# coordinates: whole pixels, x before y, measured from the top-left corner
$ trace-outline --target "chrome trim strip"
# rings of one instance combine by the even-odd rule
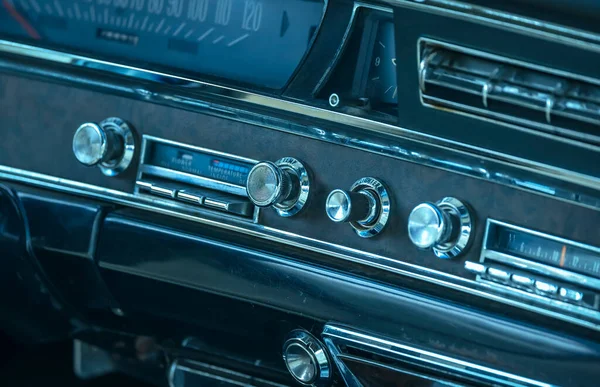
[[[542,123],[503,113],[481,108],[447,99],[443,99],[427,94],[425,89],[428,82],[439,86],[453,89],[472,94],[472,90],[440,83],[434,80],[426,81],[426,74],[430,60],[435,51],[429,52],[429,50],[438,48],[456,53],[468,55],[477,58],[512,65],[528,70],[532,70],[559,77],[600,86],[600,79],[585,76],[502,56],[496,55],[491,53],[433,39],[427,38],[419,38],[417,42],[417,56],[419,85],[419,99],[423,106],[440,110],[449,110],[457,114],[464,115],[508,127],[546,137],[555,138],[551,133],[556,130],[562,136],[568,136],[562,140],[573,145],[582,146],[579,141],[587,141],[598,144],[599,140],[597,135],[590,134],[552,125],[550,121],[554,99],[546,100],[546,106],[542,109],[534,105],[527,106],[532,110],[538,110],[544,114],[548,123]],[[493,99],[517,105],[514,101],[498,96],[491,97],[487,94],[492,81],[488,79],[482,90],[483,105],[487,108],[488,100]],[[588,144],[589,149],[600,151],[600,146]],[[573,118],[583,122],[591,122],[584,117]],[[427,53],[427,57],[422,59],[424,53]],[[526,106],[522,101],[520,106]],[[564,113],[556,113],[564,116]]]
[[[453,172],[553,197],[591,208],[600,209],[600,177],[590,176],[444,139],[385,123],[299,103],[147,70],[12,42],[0,40],[0,52],[80,67],[100,69],[107,72],[159,83],[186,85],[186,90],[156,92],[149,88],[142,87],[138,82],[128,85],[126,78],[114,84],[107,79],[100,82],[89,77],[67,76],[54,70],[47,71],[31,66],[20,66],[12,62],[0,61],[0,68],[50,78],[55,78],[89,87],[99,88],[126,95],[132,98],[224,117],[358,149]],[[229,106],[205,102],[197,98],[216,98],[236,104],[245,103],[312,118],[312,126],[300,124]],[[334,131],[325,128],[316,120],[343,125]],[[369,132],[381,133],[391,137],[385,140],[374,138]],[[354,128],[363,129],[364,133],[356,133]],[[188,91],[193,97],[180,95]]]
[[[229,231],[243,234],[306,250],[363,265],[434,284],[527,310],[543,314],[600,331],[600,325],[584,320],[554,313],[522,302],[489,292],[489,288],[471,279],[464,278],[431,269],[400,260],[366,252],[310,238],[280,230],[245,221],[239,218],[222,213],[217,214],[213,211],[204,211],[199,208],[195,213],[181,212],[180,204],[167,200],[145,196],[139,196],[65,179],[17,169],[0,165],[0,179],[44,188],[70,194],[97,199],[134,208],[176,217]]]
[[[174,183],[181,182],[206,188],[228,193],[239,196],[247,197],[246,187],[204,177],[152,165],[142,165],[139,169],[139,174],[138,181],[146,180],[147,178],[152,176],[170,180]]]
[[[342,364],[344,353],[342,346],[350,346],[367,352],[392,358],[400,362],[418,363],[441,370],[449,370],[454,374],[476,377],[486,382],[491,382],[495,385],[510,386],[552,387],[554,385],[523,377],[448,356],[418,348],[405,344],[342,327],[328,324],[324,328],[322,335],[325,341],[335,345],[337,356],[332,354],[336,357],[342,357]]]
[[[598,34],[527,17],[485,7],[452,0],[380,0],[393,6],[415,9],[426,12],[450,17],[485,25],[489,25],[506,30],[543,39],[570,45],[596,52],[600,52],[600,35]]]
[[[417,52],[419,55],[428,48],[440,48],[445,50],[468,55],[489,60],[494,62],[507,63],[511,65],[533,70],[543,73],[551,74],[560,77],[574,79],[582,82],[594,84],[600,86],[600,80],[595,78],[556,69],[545,66],[519,60],[508,57],[498,55],[484,51],[442,41],[435,39],[420,37],[417,42]]]
[[[506,127],[528,133],[535,134],[536,136],[555,139],[557,135],[551,133],[553,130],[560,134],[561,142],[581,147],[586,147],[595,151],[600,151],[599,141],[599,135],[593,135],[583,132],[579,132],[562,127],[539,123],[504,114],[459,103],[429,95],[424,96],[420,95],[420,101],[424,107],[440,110],[450,111],[455,114],[460,115]],[[585,142],[583,145],[581,141]]]
[[[327,337],[323,337],[323,341],[329,352],[333,360],[337,367],[339,372],[347,387],[363,387],[362,383],[359,381],[346,365],[340,358],[342,354],[338,348],[335,344],[331,339]]]

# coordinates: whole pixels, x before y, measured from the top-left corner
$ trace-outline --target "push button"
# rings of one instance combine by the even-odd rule
[[[485,274],[486,270],[486,266],[482,264],[476,262],[466,261],[464,265],[465,269],[470,272],[481,275],[481,274]]]
[[[177,199],[182,202],[188,203],[189,204],[202,205],[204,201],[204,197],[201,195],[189,192],[184,191],[181,191],[177,192]]]
[[[158,186],[154,184],[148,182],[140,181],[136,181],[136,185],[140,191],[148,193],[159,196],[174,198],[176,197],[177,191],[169,188]]]
[[[253,215],[254,207],[249,201],[233,199],[221,197],[206,197],[204,200],[204,206],[215,209],[233,214],[247,217],[251,217]]]
[[[566,299],[570,301],[579,302],[583,299],[583,293],[579,291],[571,289],[565,288],[560,288],[559,294],[561,297]]]
[[[513,274],[511,278],[512,282],[517,285],[529,287],[534,285],[535,280],[532,278],[522,275],[517,274]]]
[[[511,275],[510,273],[504,270],[496,268],[491,267],[487,269],[487,273],[491,278],[502,281],[507,281],[510,279]]]
[[[141,181],[137,181],[136,184],[139,190],[145,192],[151,192],[152,184],[148,182]]]
[[[175,198],[176,196],[176,190],[158,186],[154,185],[152,185],[150,189],[151,193],[158,196],[162,196],[171,198]]]
[[[541,281],[536,281],[535,284],[535,288],[539,291],[546,294],[552,295],[557,293],[558,291],[558,287],[557,285]]]

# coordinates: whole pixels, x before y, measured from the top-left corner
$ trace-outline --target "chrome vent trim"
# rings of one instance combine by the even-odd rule
[[[469,385],[476,383],[501,387],[555,387],[555,385],[506,372],[500,369],[478,364],[436,351],[417,347],[410,343],[391,339],[332,323],[325,325],[322,334],[322,338],[347,385],[354,387],[362,387],[362,385],[346,364],[346,360],[374,365],[396,370],[401,374],[413,369],[424,371],[433,375],[436,371],[441,375],[452,376]]]
[[[426,105],[452,111],[472,114],[478,117],[498,120],[531,128],[590,143],[600,144],[600,80],[583,77],[514,60],[427,39],[420,39],[419,44],[419,84],[422,103]]]

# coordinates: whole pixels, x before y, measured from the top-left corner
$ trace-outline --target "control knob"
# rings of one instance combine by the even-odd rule
[[[246,187],[247,194],[250,200],[258,207],[272,207],[277,211],[280,216],[287,217],[295,215],[303,209],[307,202],[310,190],[310,178],[307,170],[301,162],[291,157],[287,157],[274,162],[266,161],[262,161],[256,164],[251,170],[248,175]]]
[[[85,123],[80,126],[74,134],[72,146],[73,152],[77,160],[82,164],[88,166],[98,166],[105,175],[110,176],[114,176],[125,170],[130,164],[133,158],[135,148],[133,132],[126,122],[118,118],[112,118],[105,119],[100,124],[92,123]]]
[[[435,255],[440,258],[454,258],[467,248],[470,239],[472,227],[472,220],[467,206],[456,198],[447,197],[436,203],[425,202],[420,204],[413,209],[409,216],[408,225],[408,235],[414,245],[421,249],[432,249]]]
[[[335,222],[359,222],[365,224],[371,223],[375,218],[377,214],[377,200],[374,194],[366,190],[362,190],[357,192],[347,191],[336,189],[330,193],[326,201],[326,212],[329,218]]]
[[[383,183],[376,179],[369,177],[365,177],[355,182],[348,191],[339,189],[333,190],[327,197],[325,208],[327,216],[334,222],[339,223],[348,222],[358,235],[365,238],[372,237],[380,233],[385,226],[388,220],[390,212],[390,200],[388,192]]]
[[[313,336],[309,333],[303,330],[295,330],[290,333],[283,347],[283,358],[286,366],[292,377],[300,384],[309,386],[324,387],[331,384],[332,368],[325,347]]]

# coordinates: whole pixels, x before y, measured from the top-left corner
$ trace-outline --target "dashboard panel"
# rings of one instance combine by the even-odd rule
[[[593,29],[574,29],[552,11],[542,22],[519,8],[431,0],[371,2],[327,1],[110,1],[52,2],[21,0],[2,2],[0,32],[0,168],[2,221],[23,226],[19,238],[6,226],[0,234],[12,258],[30,261],[31,277],[44,282],[64,307],[56,309],[62,321],[76,315],[87,328],[76,339],[113,350],[100,331],[145,332],[159,342],[167,360],[152,369],[169,370],[159,384],[181,387],[207,379],[254,385],[374,386],[408,382],[487,386],[587,386],[598,377],[600,314],[600,193],[598,139],[600,78],[594,60],[600,48],[600,38]],[[298,357],[310,372],[295,372]],[[32,291],[21,296],[44,299]]]

